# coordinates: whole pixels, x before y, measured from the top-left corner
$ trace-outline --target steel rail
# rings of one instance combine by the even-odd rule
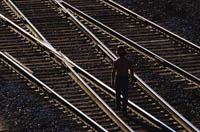
[[[125,43],[128,47],[133,48],[142,54],[143,54],[148,57],[152,59],[152,60],[156,60],[162,64],[169,67],[174,70],[181,75],[197,84],[198,85],[200,85],[200,79],[197,77],[191,74],[175,65],[163,58],[154,53],[140,45],[124,36],[107,26],[91,17],[72,6],[64,1],[61,1],[62,4],[74,12],[78,14],[89,21],[93,23],[97,26],[103,29],[114,37],[120,41],[126,42]]]
[[[69,12],[69,11],[68,10],[68,12]],[[70,14],[70,16],[71,16],[71,15]],[[92,35],[92,37],[93,37],[93,36]],[[105,52],[105,51],[104,50],[104,52]]]
[[[114,56],[116,55],[112,53],[100,40],[88,29],[72,14],[70,10],[65,8],[60,2],[59,0],[53,0],[55,3],[56,4],[60,7],[60,11],[61,10],[65,13],[67,14],[72,18],[73,22],[77,24],[82,30],[84,32],[96,43],[94,44],[98,44],[97,45],[110,59],[114,60],[118,57]]]
[[[149,24],[158,30],[159,30],[168,35],[172,36],[180,41],[189,44],[187,45],[186,46],[190,45],[189,46],[193,48],[199,52],[200,52],[200,46],[198,46],[195,44],[187,40],[172,32],[166,29],[151,21],[132,11],[127,8],[124,7],[117,3],[112,0],[99,0],[101,1],[108,4],[109,5],[118,10],[120,10],[124,13],[132,17],[137,18],[143,22]]]
[[[37,39],[37,38],[30,34],[26,31],[10,20],[0,13],[0,20],[1,20],[8,24],[12,29],[18,33],[23,36],[26,36],[26,38],[35,44],[37,44],[44,48],[47,48],[49,52],[53,53],[54,52],[56,53],[57,51],[50,45],[48,45],[42,40]]]
[[[78,24],[81,29],[90,36],[91,39],[95,41],[100,48],[112,61],[116,60],[118,57],[103,44],[98,38],[83,25],[77,18],[73,16],[74,15],[69,12],[71,11],[69,11],[64,7],[58,3],[58,1],[55,2],[61,7],[63,11],[69,15],[71,16],[74,21],[74,22]],[[156,124],[153,120],[153,122],[160,127],[167,130],[167,129],[171,131],[175,131],[168,126],[157,119],[148,113],[146,112],[142,112],[144,113],[149,116],[150,116],[150,118],[147,120],[151,120],[151,118],[152,116],[152,119],[156,121],[157,122]],[[84,75],[88,75],[85,70],[76,65],[75,63],[71,62],[70,63],[75,67],[79,68],[79,70],[82,69],[81,71],[85,72],[86,74]],[[138,80],[140,83],[144,83],[145,82],[140,80],[142,79],[138,79]],[[135,79],[139,78],[136,74],[133,75],[137,78]],[[95,78],[96,77],[94,77],[90,75],[89,75],[90,77]],[[137,106],[135,106],[139,108],[137,109],[142,109]],[[94,80],[96,79],[92,79]],[[156,96],[155,94],[154,96]]]
[[[162,128],[162,130],[167,130],[172,132],[176,132],[174,130],[156,118],[144,110],[134,103],[132,101],[128,100],[128,106],[132,108],[138,115],[151,123],[156,126]],[[112,95],[113,99],[115,96],[115,91],[107,85],[89,73],[77,65],[73,62],[69,60],[69,63],[73,66],[75,70],[92,81],[104,91],[110,95]],[[134,75],[139,82],[140,83],[145,83],[140,79],[139,78],[135,73]],[[146,84],[142,84],[144,85]]]
[[[74,20],[77,21],[77,19],[75,17],[73,17],[72,13],[70,16],[73,17]],[[95,38],[93,40],[98,39],[94,37],[94,35],[89,35]],[[105,45],[104,47],[106,49],[107,48]],[[97,42],[101,42],[99,40]],[[70,12],[67,12],[67,13],[70,13]],[[83,29],[86,29],[86,28],[83,28]],[[102,43],[99,44],[102,45]],[[114,56],[114,54],[111,55]],[[78,22],[80,24],[80,22]],[[83,26],[82,24],[81,26]],[[41,36],[40,38],[42,38]],[[111,58],[112,60],[113,58]],[[112,52],[109,52],[112,53]],[[90,33],[90,34],[92,34]],[[116,58],[116,56],[115,57]],[[68,66],[68,67],[70,67]],[[74,18],[75,18],[75,19]],[[41,35],[41,34],[40,34]],[[108,49],[107,49],[108,50]],[[105,52],[105,51],[104,51]]]
[[[79,26],[80,24],[81,29],[82,29],[88,34],[89,34],[90,37],[91,35],[91,39],[95,41],[96,43],[97,41],[97,45],[101,45],[98,47],[102,47],[104,48],[100,48],[112,61],[112,62],[118,58],[114,53],[113,53],[91,32],[80,22],[79,23],[78,19],[73,16],[73,14],[72,14],[66,9],[65,8],[65,12],[69,14],[74,20]],[[139,77],[137,74],[134,74],[134,77],[139,81],[137,82],[143,86],[145,90],[149,92],[150,91],[151,96],[152,96],[157,99],[158,102],[162,103],[163,106],[169,110],[167,111],[172,111],[171,113],[173,116],[177,114],[179,116],[183,118],[182,115],[181,115],[176,111],[163,99],[152,89],[140,78]],[[147,115],[149,115],[154,120],[158,122],[160,122],[156,124],[162,128],[164,128],[166,130],[175,131],[168,126],[162,122],[158,120],[154,117],[147,113]],[[159,125],[158,125],[159,123],[161,124]],[[76,67],[78,66],[73,66]]]
[[[60,60],[68,70],[69,68],[72,73],[71,75],[73,78],[84,90],[97,104],[116,124],[118,124],[121,129],[126,132],[133,132],[133,131],[124,121],[119,118],[111,108],[95,93],[87,84],[73,69],[70,64],[68,64],[69,59],[63,54],[60,52],[59,52],[49,43],[46,44],[45,42],[39,40],[33,36],[28,33],[20,27],[18,26],[14,23],[2,15],[0,13],[0,18],[4,18],[2,19],[10,23],[14,28],[18,28],[15,30],[19,30],[21,34],[23,34],[25,35],[32,40],[41,46],[45,48]]]
[[[17,72],[23,73],[23,77],[24,76],[31,80],[31,82],[33,82],[38,86],[43,89],[48,93],[48,95],[59,101],[63,106],[65,106],[75,113],[77,115],[83,119],[88,123],[93,126],[95,130],[103,132],[107,132],[107,130],[105,129],[100,125],[93,120],[81,111],[78,109],[65,99],[41,81],[31,73],[30,72],[26,67],[17,61],[16,60],[16,59],[7,53],[5,52],[1,52],[0,50],[0,57],[13,67],[19,71]]]
[[[64,8],[64,12],[65,10],[67,14],[68,13],[73,20],[73,22],[77,24],[82,30],[83,31],[94,41],[97,45],[107,56],[113,60],[116,58],[114,54],[99,40],[96,36],[83,25],[72,13]]]
[[[138,18],[140,20],[145,23],[145,22],[156,28],[161,31],[167,34],[172,36],[180,41],[189,44],[185,46],[187,46],[191,47],[197,51],[200,52],[200,47],[189,41],[168,30],[162,27],[147,19],[132,11],[124,7],[117,3],[112,0],[101,0],[101,1],[106,3],[112,7],[130,16]],[[179,67],[175,65],[163,58],[157,55],[149,50],[148,50],[141,46],[143,48],[142,51],[145,49],[146,50],[145,53],[151,57],[157,60],[163,64],[164,65],[169,67],[178,73],[182,75],[190,80],[194,82],[198,85],[200,85],[200,79],[197,77],[186,71]],[[138,44],[134,42],[135,46],[136,45]],[[149,53],[149,54],[147,53],[148,51]],[[128,38],[127,39],[128,41]]]
[[[166,109],[167,109],[167,110],[172,116],[173,117],[179,122],[181,122],[182,125],[187,129],[191,131],[192,129],[189,127],[188,128],[188,124],[190,126],[193,126],[193,124],[192,124],[186,119],[168,103],[160,96],[148,85],[140,78],[136,75],[135,76],[139,82],[138,84],[146,91],[158,101],[159,101],[159,102],[161,105],[162,106]],[[198,131],[200,130],[196,129],[197,132],[200,132]]]
[[[18,18],[25,22],[26,26],[28,26],[28,27],[35,36],[36,38],[37,36],[39,40],[40,39],[47,43],[49,42],[45,39],[46,38],[41,35],[41,34],[36,28],[27,18],[26,16],[25,18],[25,16],[17,7],[12,1],[13,0],[4,0],[5,2],[10,8],[17,16]]]
[[[89,94],[91,98],[93,98],[96,103],[97,101],[97,106],[98,104],[100,108],[103,109],[104,112],[107,113],[107,114],[111,119],[115,121],[116,125],[117,123],[119,127],[125,132],[134,132],[131,127],[126,124],[123,120],[119,118],[115,112],[98,96],[87,84],[78,74],[78,73],[71,67],[76,65],[69,66],[72,64],[68,62],[72,62],[64,55],[65,54],[59,53],[62,54],[63,58],[63,63],[68,66],[75,76],[78,76],[80,81],[79,80],[80,85],[84,85],[83,89]],[[84,88],[84,87],[86,87],[88,88]]]
[[[104,53],[113,61],[117,59],[118,57],[108,48],[106,48],[108,47],[104,45],[94,34],[81,23],[72,13],[65,8],[63,9],[71,16],[75,23],[77,23],[82,30],[92,39],[103,52]]]
[[[144,54],[150,58],[151,58],[160,62],[164,65],[171,68],[172,69],[176,72],[183,76],[199,85],[200,85],[200,79],[193,75],[187,72],[181,68],[164,59],[156,54],[145,48],[141,46],[135,42],[131,40],[117,32],[105,25],[91,17],[72,6],[66,2],[61,0],[60,2],[64,5],[65,8],[68,8],[77,14],[78,14],[83,17],[83,18],[88,20],[93,23],[97,26],[103,29],[110,34],[111,34],[117,39],[120,41],[124,41],[130,48],[133,48],[132,44],[133,46],[134,44],[134,48],[143,54]],[[199,131],[198,127],[197,129],[192,123],[191,124],[188,120],[181,116],[182,117],[178,116],[179,115],[178,113],[176,118],[180,120],[178,120],[180,124],[183,124],[186,129],[190,131]]]
[[[96,36],[87,29],[84,25],[79,22],[76,22],[81,26],[83,30],[87,30],[84,32],[88,32],[86,33],[91,35],[89,36],[91,36],[93,40],[97,39],[96,41],[98,45],[102,45],[101,46],[106,48],[104,49],[102,49],[101,47],[101,49],[106,55],[111,54],[108,57],[113,61],[117,59],[118,57],[103,44]],[[175,131],[169,127],[165,124],[160,121],[151,115],[145,112],[142,112],[148,115],[149,117],[150,115],[150,118],[147,120],[152,120],[150,119],[152,116],[152,119],[158,122],[159,123],[154,123],[157,125],[162,128],[166,130]],[[139,83],[145,85],[146,87],[146,83],[143,82],[145,81],[142,81],[135,73],[134,76],[138,81]],[[79,68],[80,68],[79,66],[75,65],[76,64],[71,62],[69,63],[73,64],[74,67]],[[74,19],[75,21],[79,21],[75,18]],[[139,110],[140,108],[138,106],[134,105],[134,106],[138,107]],[[85,74],[86,75],[88,74],[85,72],[87,71],[83,71],[87,74]],[[163,100],[159,100],[160,103],[160,101],[162,102]],[[73,16],[74,17],[71,13],[70,16]],[[93,78],[94,78],[94,76],[90,76]],[[154,96],[156,97],[157,95],[155,94]],[[156,92],[152,92],[153,94]],[[153,91],[152,88],[151,91]],[[169,105],[168,103],[167,105]],[[105,91],[105,88],[104,89]]]

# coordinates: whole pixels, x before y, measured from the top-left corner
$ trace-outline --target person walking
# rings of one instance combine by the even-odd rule
[[[129,74],[131,78],[132,81],[133,77],[133,71],[131,67],[131,65],[127,58],[125,57],[126,53],[125,47],[123,46],[118,46],[116,52],[119,57],[120,58],[116,59],[113,63],[113,66],[111,78],[111,84],[113,88],[115,88],[116,91],[115,104],[116,109],[120,109],[121,105],[121,101],[122,99],[123,105],[122,104],[123,108],[122,110],[123,112],[123,115],[127,116],[127,110],[128,98],[128,94],[129,78]],[[123,97],[121,100],[121,94]]]

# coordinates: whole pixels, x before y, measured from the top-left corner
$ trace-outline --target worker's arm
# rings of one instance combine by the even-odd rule
[[[130,62],[129,63],[129,72],[131,80],[131,84],[132,83],[136,81],[136,78],[134,76],[134,71],[132,66]]]
[[[116,62],[113,62],[113,66],[111,76],[111,86],[114,87],[114,81],[116,70]]]

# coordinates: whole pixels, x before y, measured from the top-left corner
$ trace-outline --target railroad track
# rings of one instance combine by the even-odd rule
[[[130,48],[132,49],[134,48],[146,56],[156,61],[151,68],[148,62],[152,63],[151,60],[140,62],[142,60],[136,55],[131,55],[134,62],[137,63],[136,70],[138,75],[153,88],[163,97],[175,108],[179,111],[192,122],[199,127],[199,122],[197,118],[195,118],[195,113],[193,116],[185,114],[191,111],[196,111],[197,117],[199,113],[198,106],[199,108],[198,99],[199,88],[198,69],[198,62],[199,54],[198,56],[199,47],[184,39],[174,34],[146,19],[116,4],[111,1],[88,1],[80,2],[67,0],[61,3],[71,10],[76,14],[79,15],[83,22],[83,24],[86,19],[85,25],[95,34],[99,37],[104,44],[112,50],[114,46],[122,42]],[[190,105],[185,102],[195,102],[195,108],[190,109]],[[120,41],[111,41],[109,34],[114,37],[112,39],[116,38]],[[178,106],[174,100],[179,99],[181,106]],[[96,25],[95,29],[90,28],[92,24]],[[168,96],[171,93],[175,93],[174,97]],[[188,112],[182,110],[186,107],[188,108]],[[168,67],[169,68],[175,71],[175,72],[168,71]],[[180,75],[185,77],[176,76],[176,73]],[[86,14],[80,12],[76,8],[82,11]],[[104,31],[99,30],[104,28]],[[114,31],[109,30],[114,28]],[[89,25],[87,21],[91,22]],[[186,103],[185,106],[181,104]],[[117,33],[113,32],[117,30]],[[96,27],[101,27],[99,29]],[[184,70],[187,72],[182,72]],[[103,27],[107,26],[107,28]],[[159,63],[157,66],[157,62]],[[178,68],[182,68],[181,70]],[[74,6],[77,8],[72,7]],[[167,59],[164,61],[162,60]]]
[[[199,51],[199,47],[197,46],[192,47],[190,42],[179,37],[175,35],[170,34],[168,30],[162,29],[156,25],[155,25],[141,16],[135,14],[129,10],[125,10],[125,8],[119,8],[121,7],[116,5],[118,4],[111,1],[113,0],[107,0],[91,1],[93,0],[85,1],[79,1],[79,2],[71,0],[64,0],[68,3],[76,7],[87,14],[123,35],[144,47],[149,50],[162,57],[192,74],[200,78],[199,71],[199,57],[198,55]],[[94,7],[96,8],[89,8]]]
[[[109,85],[108,79],[110,75],[111,69],[111,64],[112,60],[105,59],[105,55],[100,51],[91,39],[85,33],[80,30],[80,24],[78,27],[74,17],[73,19],[68,13],[67,15],[62,12],[60,12],[60,8],[56,7],[51,1],[24,1],[15,1],[17,6],[27,17],[45,37],[57,50],[59,50],[80,66],[85,69],[104,82]],[[130,93],[131,101],[138,102],[136,103],[142,105],[152,113],[153,113],[159,117],[173,128],[180,131],[185,129],[172,118],[170,114],[160,106],[158,106],[146,93],[145,96],[140,86],[134,85],[131,89]],[[171,74],[171,71],[167,70],[159,64],[152,61],[140,54],[140,55],[135,51],[129,47],[130,57],[137,56],[137,58],[145,58],[141,64],[147,63],[155,63],[153,70],[159,67],[159,73],[160,67],[163,73],[167,72]],[[39,74],[35,74],[35,70],[33,70],[35,75],[44,82],[48,84],[48,86],[55,87],[57,84],[51,84],[48,80],[55,80],[56,76],[51,79],[47,78],[49,72],[45,72],[41,78],[40,73],[42,71],[37,69],[35,63],[30,69],[36,68]],[[107,38],[107,40],[111,42],[112,45],[107,45],[112,51],[116,45],[120,44],[119,40],[115,38],[111,39],[112,36],[103,36],[104,33],[99,35],[100,37],[96,34],[99,38],[103,39]],[[99,94],[113,108],[113,98],[109,98],[104,96],[103,94]],[[13,15],[11,19],[20,25],[24,22],[16,18],[16,14],[10,13]],[[100,29],[91,25],[85,25],[90,29],[94,32]],[[28,65],[27,62],[23,62],[24,59],[20,59],[20,57],[14,56],[24,64],[30,68],[31,64]],[[139,71],[140,65],[136,70],[140,75],[145,74],[141,70],[145,69],[140,69],[141,73],[137,71]],[[62,72],[58,73],[64,73],[59,66],[55,66],[58,64],[54,64],[55,67],[61,70]],[[77,16],[80,21],[84,22],[84,20]],[[4,2],[3,6],[9,9]],[[40,48],[34,47],[38,50],[35,51],[40,51]],[[143,129],[141,126],[136,129]],[[59,75],[60,80],[64,81]],[[144,66],[145,68],[150,66],[148,65]],[[137,124],[128,124],[132,126]],[[27,27],[23,26],[27,31]],[[176,76],[174,72],[172,76]],[[98,93],[98,89],[94,90]],[[144,100],[141,103],[141,98]],[[125,121],[130,123],[130,120]],[[161,115],[159,111],[163,112]],[[157,114],[154,113],[158,110]],[[90,27],[94,27],[93,30]],[[93,86],[93,89],[97,88]],[[113,126],[108,125],[112,128]],[[8,10],[4,12],[9,12]],[[82,47],[84,43],[84,48]],[[42,68],[45,66],[43,64]],[[81,43],[82,45],[77,44]],[[149,70],[149,68],[146,69]],[[55,73],[53,74],[59,74]]]
[[[70,107],[66,108],[62,107],[55,99],[51,98],[51,95],[35,82],[29,77],[22,73],[22,69],[12,64],[12,62],[7,60],[10,57],[1,52],[0,55],[0,60],[1,84],[5,87],[1,87],[1,90],[3,97],[1,101],[1,116],[5,118],[6,122],[9,129],[2,129],[2,132],[11,131],[35,131],[39,130],[50,131],[68,130],[69,129],[77,131],[82,131],[84,132],[92,129],[75,115],[74,112],[70,111]],[[6,102],[8,104],[2,104]]]
[[[124,127],[119,125],[115,118],[115,122],[111,122],[113,118],[111,119],[101,110],[93,100],[90,100],[90,98],[80,87],[80,86],[74,83],[73,79],[69,78],[69,75],[64,74],[68,71],[63,68],[54,62],[50,57],[53,53],[43,51],[44,46],[42,42],[33,37],[3,16],[1,16],[2,21],[1,26],[2,35],[3,37],[7,36],[6,40],[2,43],[1,47],[1,51],[6,52],[6,56],[10,57],[12,61],[12,59],[21,65],[29,72],[30,76],[34,75],[36,77],[44,83],[53,88],[57,92],[64,98],[68,100],[82,111],[88,115],[107,130],[112,131],[120,131],[120,129],[124,131],[131,128],[121,128],[119,127]],[[141,122],[141,118],[139,120],[137,115],[130,111],[129,113],[132,113],[131,119],[125,119],[133,128],[140,130],[140,129],[144,130],[149,131],[156,128],[151,126],[146,122]],[[12,31],[16,31],[20,34],[12,34],[8,29],[10,25]],[[39,47],[36,45],[32,45],[32,43],[37,44],[35,43],[39,43],[42,45]],[[132,119],[137,120],[140,124],[132,122]],[[49,45],[47,47],[53,52],[53,48]],[[28,39],[23,37],[21,36],[28,36]],[[5,59],[6,58],[4,54],[3,52],[2,55]],[[113,101],[109,97],[109,101]],[[12,43],[12,46],[8,45]],[[13,21],[17,20],[15,18]],[[23,25],[20,26],[24,27]]]

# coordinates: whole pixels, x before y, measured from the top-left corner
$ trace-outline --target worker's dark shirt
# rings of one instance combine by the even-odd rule
[[[114,60],[113,68],[114,76],[119,76],[128,77],[128,70],[131,69],[129,61],[125,58],[118,58],[115,62]]]

